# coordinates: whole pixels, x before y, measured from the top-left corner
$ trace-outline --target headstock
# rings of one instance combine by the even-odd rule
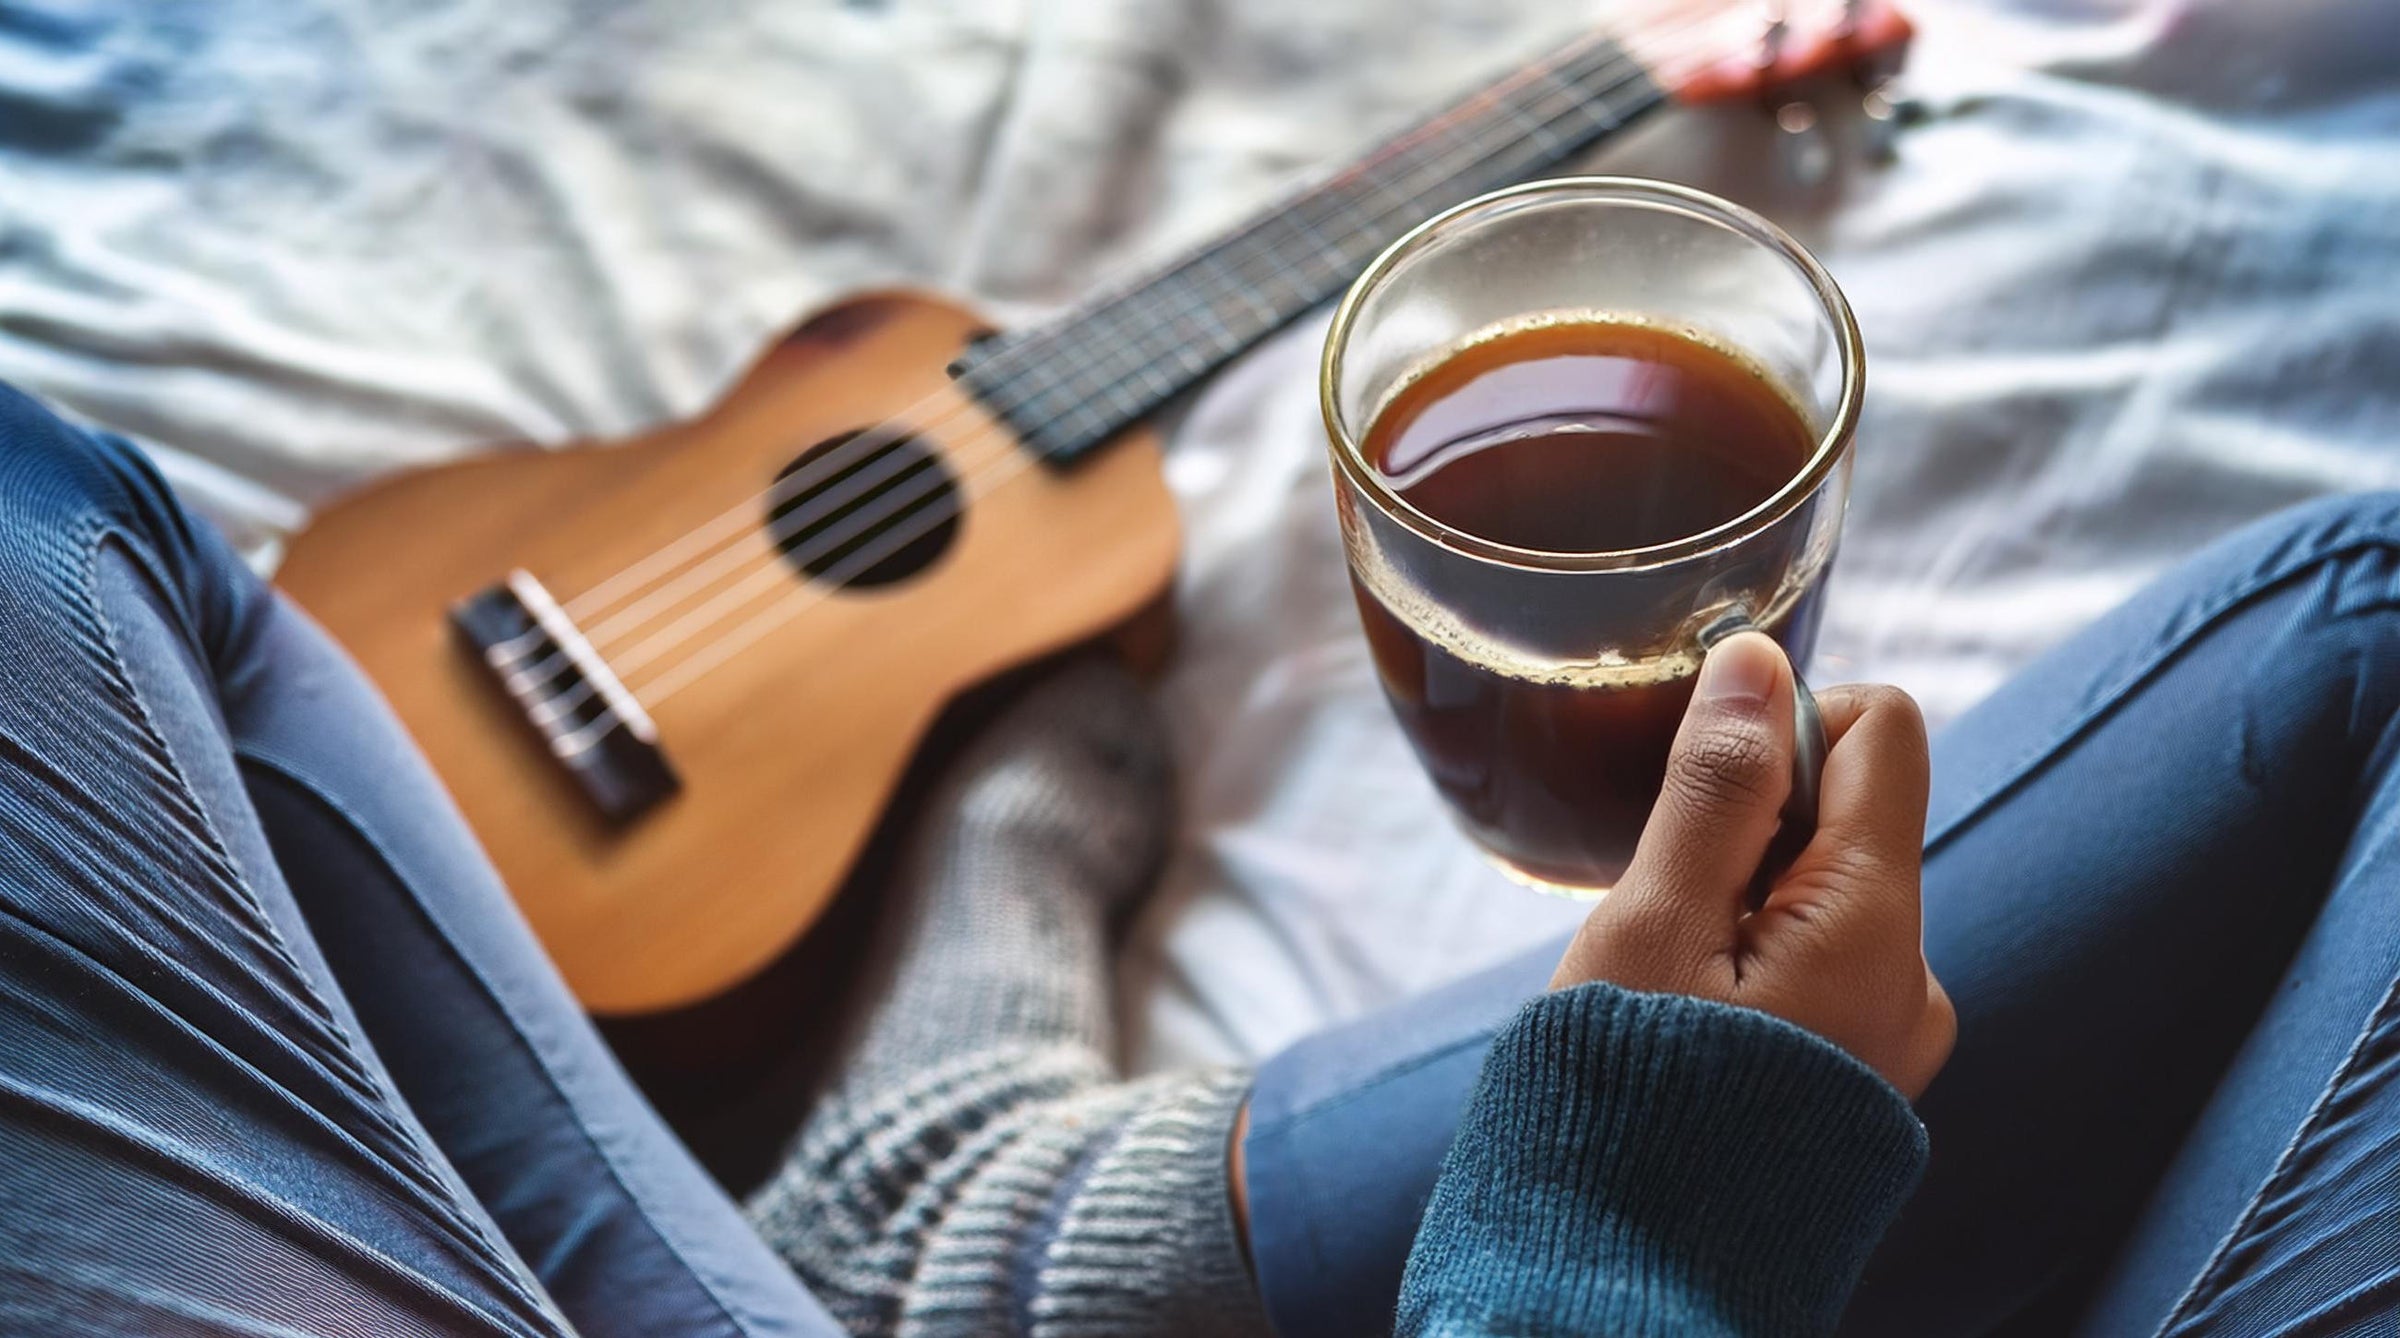
[[[1813,185],[1828,174],[1835,156],[1813,104],[1792,91],[1805,81],[1844,80],[1860,98],[1865,116],[1865,142],[1870,158],[1889,158],[1906,105],[1894,102],[1883,86],[1898,70],[1913,32],[1912,24],[1887,0],[1630,0],[1632,12],[1620,12],[1611,32],[1641,62],[1657,85],[1686,105],[1749,101],[1773,115],[1787,172],[1799,183]]]
[[[1772,103],[1792,85],[1821,76],[1850,76],[1862,87],[1874,87],[1898,71],[1914,28],[1904,15],[1883,0],[1792,0],[1780,4],[1771,2],[1737,5],[1717,17],[1696,19],[1704,26],[1679,43],[1662,33],[1657,60],[1643,58],[1676,100],[1693,105],[1749,99]],[[1688,14],[1717,7],[1706,3],[1681,6]]]

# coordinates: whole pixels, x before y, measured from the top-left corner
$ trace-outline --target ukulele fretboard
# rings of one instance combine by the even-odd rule
[[[1392,138],[1366,158],[1309,186],[1229,234],[1129,284],[1108,291],[1044,325],[986,340],[969,350],[954,367],[961,383],[1011,427],[1025,445],[1056,465],[1071,463],[1280,327],[1339,294],[1379,251],[1434,212],[1499,186],[1531,176],[1612,134],[1668,100],[1644,68],[1615,43],[1596,34],[1461,100]]]

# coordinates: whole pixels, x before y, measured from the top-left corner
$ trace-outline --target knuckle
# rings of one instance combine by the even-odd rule
[[[1906,692],[1893,684],[1874,682],[1846,684],[1842,691],[1851,695],[1863,713],[1880,713],[1902,709],[1915,710],[1914,699]]]
[[[1849,893],[1907,890],[1902,885],[1918,878],[1915,847],[1904,852],[1885,851],[1870,841],[1830,841],[1811,851],[1810,869],[1828,886]],[[1869,900],[1876,906],[1890,905],[1892,898],[1876,897]],[[1895,856],[1902,853],[1907,857],[1905,863]]]
[[[1921,749],[1927,738],[1928,732],[1921,706],[1912,695],[1897,687],[1887,687],[1888,703],[1879,703],[1879,708],[1888,710],[1899,730],[1918,744]]]
[[[1923,741],[1927,733],[1921,708],[1911,694],[1895,686],[1884,684],[1866,684],[1854,689],[1862,718],[1872,718],[1899,736]]]

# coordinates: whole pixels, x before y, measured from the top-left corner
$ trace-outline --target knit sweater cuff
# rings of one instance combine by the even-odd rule
[[[1402,1288],[1401,1334],[1677,1333],[1749,1337],[1830,1334],[1873,1246],[1911,1192],[1927,1155],[1925,1132],[1902,1096],[1857,1060],[1817,1036],[1756,1011],[1591,984],[1533,1001],[1495,1040],[1421,1227]]]

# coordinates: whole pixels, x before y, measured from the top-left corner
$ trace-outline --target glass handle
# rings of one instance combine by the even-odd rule
[[[1780,813],[1780,824],[1751,886],[1752,905],[1762,902],[1771,883],[1806,846],[1816,831],[1822,770],[1829,746],[1816,697],[1794,664],[1794,741],[1793,773],[1788,795]],[[1745,609],[1737,606],[1712,619],[1697,635],[1704,651],[1738,632],[1759,630]]]

